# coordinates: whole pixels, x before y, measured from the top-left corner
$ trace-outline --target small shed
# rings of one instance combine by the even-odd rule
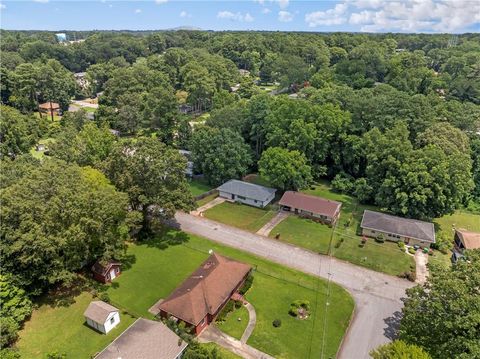
[[[47,113],[56,112],[60,109],[60,105],[58,103],[54,102],[47,102],[39,105],[40,112],[41,111]]]
[[[93,328],[105,334],[106,334],[120,323],[119,310],[113,306],[109,304],[102,301],[92,301],[89,305],[85,311],[84,316],[88,325]]]
[[[98,281],[104,283],[109,283],[114,279],[121,274],[121,262],[109,261],[104,262],[104,261],[97,260],[91,269],[93,273],[93,277]]]

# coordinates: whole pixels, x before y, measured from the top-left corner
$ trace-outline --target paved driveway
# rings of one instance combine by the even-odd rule
[[[341,285],[349,291],[353,297],[356,305],[354,316],[339,353],[338,358],[354,359],[369,358],[369,351],[392,339],[399,320],[399,315],[403,304],[401,299],[405,294],[405,290],[414,285],[408,281],[377,272],[329,257],[320,255],[310,251],[209,220],[183,213],[177,212],[175,219],[182,230],[205,237],[217,242],[245,251],[295,269],[330,280]]]

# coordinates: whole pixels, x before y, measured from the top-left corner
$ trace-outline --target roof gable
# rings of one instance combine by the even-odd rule
[[[251,266],[214,253],[194,272],[160,304],[159,309],[175,316],[189,323],[196,325],[208,314],[214,314],[222,303],[226,301],[232,292],[243,279],[250,270]]]
[[[220,191],[230,193],[252,199],[262,201],[264,201],[271,197],[271,195],[275,193],[277,189],[266,187],[248,182],[237,180],[231,180],[216,188]]]
[[[365,209],[361,224],[361,227],[382,232],[390,233],[427,242],[435,243],[435,232],[433,223],[417,220],[404,218],[383,213],[367,210]]]
[[[99,323],[104,324],[110,315],[110,314],[114,312],[118,312],[118,309],[109,304],[102,301],[92,301],[84,312],[84,316],[89,319],[95,322]]]
[[[480,247],[480,233],[469,231],[462,229],[456,229],[456,233],[462,242],[466,250],[467,249],[479,249]]]
[[[292,191],[286,191],[279,202],[280,205],[299,209],[320,215],[324,215],[328,217],[334,217],[340,209],[342,204],[336,201],[325,199],[321,197],[309,195],[300,192]]]

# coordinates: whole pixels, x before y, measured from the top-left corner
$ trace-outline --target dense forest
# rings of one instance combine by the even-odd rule
[[[32,310],[31,299],[56,285],[74,282],[75,273],[97,258],[121,259],[125,252],[125,241],[133,237],[139,239],[157,229],[162,218],[171,218],[176,210],[194,209],[184,173],[187,162],[177,149],[190,150],[195,170],[214,186],[256,171],[279,190],[302,189],[321,179],[329,179],[334,189],[401,216],[428,220],[452,213],[460,207],[480,211],[480,36],[475,34],[455,35],[359,34],[336,33],[224,32],[181,31],[159,32],[67,32],[67,36],[82,40],[71,43],[58,43],[53,32],[2,31],[0,153],[2,166],[0,188],[2,199],[0,252],[2,299],[12,304],[1,307],[2,348],[14,342],[18,328]],[[67,112],[72,99],[97,98],[99,106],[92,121],[85,111]],[[58,122],[39,114],[39,104],[50,101],[60,104],[63,115]],[[53,140],[43,161],[31,156],[29,150],[45,137]],[[84,72],[87,86],[81,86],[73,74]]]

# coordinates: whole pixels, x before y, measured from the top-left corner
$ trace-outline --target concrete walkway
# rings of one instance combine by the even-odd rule
[[[199,335],[198,340],[200,343],[204,343],[213,342],[241,357],[247,359],[273,359],[275,358],[254,348],[224,333],[217,328],[213,325],[210,325]]]
[[[242,343],[246,343],[249,338],[251,335],[255,327],[256,323],[256,312],[254,308],[251,304],[247,302],[245,306],[248,311],[249,315],[249,322],[240,340]]]
[[[281,222],[289,216],[289,213],[283,211],[279,211],[277,215],[268,222],[260,229],[256,232],[259,236],[260,235],[268,237],[272,229]]]
[[[427,263],[428,265],[428,254],[423,252],[422,250],[417,250],[414,257],[415,258],[416,266],[416,283],[423,284],[425,283],[429,273],[428,272]]]
[[[216,198],[202,206],[199,207],[195,210],[191,212],[192,215],[199,216],[203,216],[203,212],[213,207],[226,201],[226,199],[221,197],[216,197]]]
[[[405,290],[414,284],[403,279],[377,272],[330,257],[317,254],[308,250],[239,229],[204,218],[200,218],[178,211],[175,217],[176,223],[171,223],[184,231],[208,238],[213,241],[253,254],[271,261],[306,273],[333,281],[348,290],[355,300],[355,311],[339,352],[337,358],[351,359],[356,358],[369,358],[369,352],[375,348],[394,339],[396,335],[403,305],[401,298],[405,297]]]

